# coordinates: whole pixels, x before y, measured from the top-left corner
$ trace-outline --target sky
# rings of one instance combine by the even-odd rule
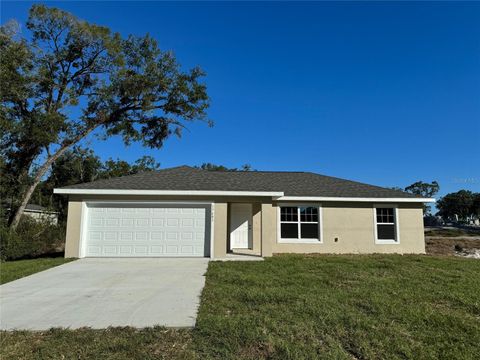
[[[441,195],[461,189],[480,191],[480,3],[414,2],[265,2],[201,2],[187,3],[106,1],[102,2],[44,2],[66,10],[87,21],[107,26],[123,35],[148,33],[158,40],[162,50],[172,50],[185,70],[198,65],[208,73],[205,79],[211,101],[208,117],[216,124],[211,128],[201,122],[189,124],[189,130],[179,139],[173,137],[167,140],[163,148],[152,150],[137,144],[126,147],[118,137],[103,142],[92,141],[91,146],[102,159],[117,158],[132,162],[143,155],[151,155],[165,168],[184,164],[197,165],[207,162],[233,167],[248,163],[256,170],[309,171],[389,187],[404,187],[416,181],[439,181]],[[1,23],[13,18],[24,25],[32,2],[1,2]]]

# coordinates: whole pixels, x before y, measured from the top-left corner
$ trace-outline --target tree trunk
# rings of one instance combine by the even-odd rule
[[[43,165],[39,168],[38,172],[35,177],[32,185],[28,188],[23,197],[21,204],[17,210],[10,225],[10,230],[13,231],[17,228],[24,211],[27,205],[30,200],[33,193],[43,177],[54,162],[70,147],[85,137],[96,128],[99,124],[96,126],[88,129],[83,133],[79,135],[64,145],[53,155],[47,159]]]
[[[47,161],[39,170],[35,178],[33,183],[27,190],[23,196],[23,199],[19,207],[16,212],[11,224],[10,225],[10,230],[15,230],[19,223],[25,209],[34,191],[40,182],[42,177],[47,171],[51,163]]]

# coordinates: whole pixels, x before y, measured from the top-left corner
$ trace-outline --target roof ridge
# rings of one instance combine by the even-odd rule
[[[186,169],[193,170],[199,170],[189,165],[180,165],[178,166],[165,168],[161,168],[156,170],[152,170],[146,169],[148,170],[143,170],[137,173],[128,175],[123,175],[119,177],[130,176],[139,174],[150,173],[159,173],[172,170]]]
[[[310,172],[308,172],[308,173],[319,176],[328,178],[342,181],[367,186],[390,191],[409,195],[412,197],[421,197],[421,196],[414,194],[409,193],[403,190],[393,189],[387,187],[376,185],[371,184],[355,180],[346,179],[334,176],[327,175]]]
[[[214,173],[216,172],[219,173],[305,173],[307,172],[301,171],[283,171],[255,170],[210,170],[192,167],[196,170],[206,171]]]

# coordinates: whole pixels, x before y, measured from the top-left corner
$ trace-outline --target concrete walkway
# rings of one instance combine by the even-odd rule
[[[190,327],[195,325],[200,295],[204,285],[208,259],[180,258],[139,258],[131,259],[119,258],[95,259],[91,258],[74,261],[0,286],[0,329],[5,330],[20,329],[45,330],[53,327],[78,328],[82,327],[103,328],[111,326],[120,326],[147,327],[157,325],[172,327]]]

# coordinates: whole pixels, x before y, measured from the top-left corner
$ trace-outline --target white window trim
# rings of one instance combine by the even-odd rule
[[[322,208],[321,204],[317,203],[277,203],[277,243],[288,244],[323,244],[323,221]],[[300,238],[296,239],[288,238],[281,238],[281,207],[318,207],[318,223],[319,229],[318,234],[318,238],[308,238],[304,239]],[[299,223],[300,219],[296,222],[291,223]]]
[[[385,204],[374,204],[373,207],[374,229],[374,236],[375,244],[379,244],[396,245],[400,244],[400,233],[398,205],[396,204]],[[378,239],[377,216],[377,208],[394,208],[394,215],[395,235],[396,239]],[[390,223],[380,223],[388,225]]]

